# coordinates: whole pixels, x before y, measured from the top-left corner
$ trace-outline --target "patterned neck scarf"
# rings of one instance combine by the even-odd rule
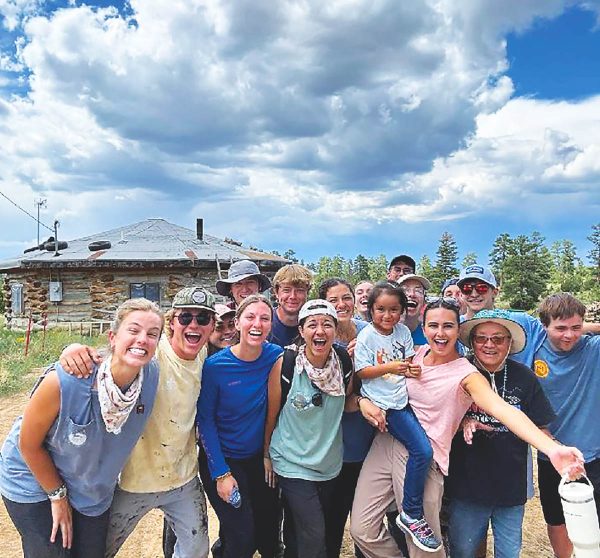
[[[97,376],[97,386],[101,412],[102,417],[107,431],[116,434],[120,434],[123,425],[129,416],[137,401],[141,391],[143,380],[143,367],[124,394],[114,382],[110,367],[112,358],[109,357],[100,364]]]
[[[309,361],[306,355],[306,347],[303,343],[298,349],[298,355],[296,359],[296,363],[298,367],[299,373],[306,372],[312,383],[321,391],[331,396],[341,396],[345,395],[344,385],[342,375],[342,366],[336,352],[332,347],[330,354],[323,368],[315,368]]]

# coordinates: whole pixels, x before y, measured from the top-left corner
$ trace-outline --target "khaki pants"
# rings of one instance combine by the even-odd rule
[[[351,534],[357,545],[367,558],[401,558],[402,555],[383,522],[387,510],[392,503],[402,501],[404,480],[408,453],[404,446],[387,433],[379,433],[376,437],[361,470],[356,490],[351,517]],[[425,517],[437,537],[441,540],[439,515],[443,491],[443,476],[436,464],[432,462],[425,485],[423,501]],[[443,548],[435,553],[420,551],[407,536],[410,558],[446,558]]]

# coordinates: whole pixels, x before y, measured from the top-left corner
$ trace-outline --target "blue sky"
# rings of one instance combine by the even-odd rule
[[[293,250],[308,262],[322,255],[435,254],[439,237],[446,230],[456,237],[461,255],[475,251],[485,260],[495,237],[501,233],[528,234],[538,229],[550,242],[569,237],[585,257],[591,226],[600,221],[600,28],[600,1],[514,0],[499,3],[377,0],[295,1],[201,1],[133,0],[126,4],[31,0],[0,0],[0,191],[33,214],[35,198],[48,198],[41,218],[47,225],[58,219],[62,238],[75,238],[156,216],[193,229],[196,217],[203,217],[208,234],[231,237],[267,250]],[[0,197],[0,258],[17,255],[36,242],[36,223]]]

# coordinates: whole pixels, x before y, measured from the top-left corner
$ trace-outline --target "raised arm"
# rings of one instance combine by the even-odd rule
[[[501,422],[518,437],[532,445],[548,456],[556,470],[562,475],[568,474],[572,479],[584,473],[583,462],[583,456],[577,448],[562,446],[537,427],[523,412],[510,405],[494,392],[484,377],[480,373],[476,372],[466,377],[462,383],[463,388],[467,391],[478,406]]]
[[[59,381],[56,371],[52,370],[47,374],[34,393],[25,408],[22,421],[19,442],[19,448],[24,460],[34,476],[45,492],[50,493],[61,487],[63,482],[48,452],[44,446],[46,435],[55,421],[59,413],[61,399]],[[53,522],[49,540],[54,543],[59,528],[62,535],[63,547],[70,548],[72,540],[72,516],[71,509],[67,496],[50,502]]]
[[[269,486],[274,487],[276,482],[275,474],[272,468],[269,452],[269,448],[272,436],[282,404],[281,397],[282,397],[281,384],[281,370],[283,358],[278,358],[270,372],[268,384],[268,404],[265,427],[263,455],[264,459],[265,481]]]

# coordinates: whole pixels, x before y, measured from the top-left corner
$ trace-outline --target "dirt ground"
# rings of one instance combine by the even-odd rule
[[[118,558],[162,558],[161,542],[162,524],[162,513],[154,512],[144,518],[118,554]],[[525,558],[552,558],[552,553],[548,543],[539,501],[537,496],[527,504],[523,534],[524,542],[521,556]],[[20,540],[2,504],[0,508],[0,557],[5,558],[21,558]],[[0,398],[0,440],[4,440],[14,420],[21,412],[27,399],[27,394],[20,394],[15,396],[6,398]],[[209,533],[212,543],[218,531],[218,521],[213,511],[209,508]],[[342,556],[346,558],[353,556],[351,543],[348,534],[346,534]],[[491,549],[487,556],[493,556]]]

